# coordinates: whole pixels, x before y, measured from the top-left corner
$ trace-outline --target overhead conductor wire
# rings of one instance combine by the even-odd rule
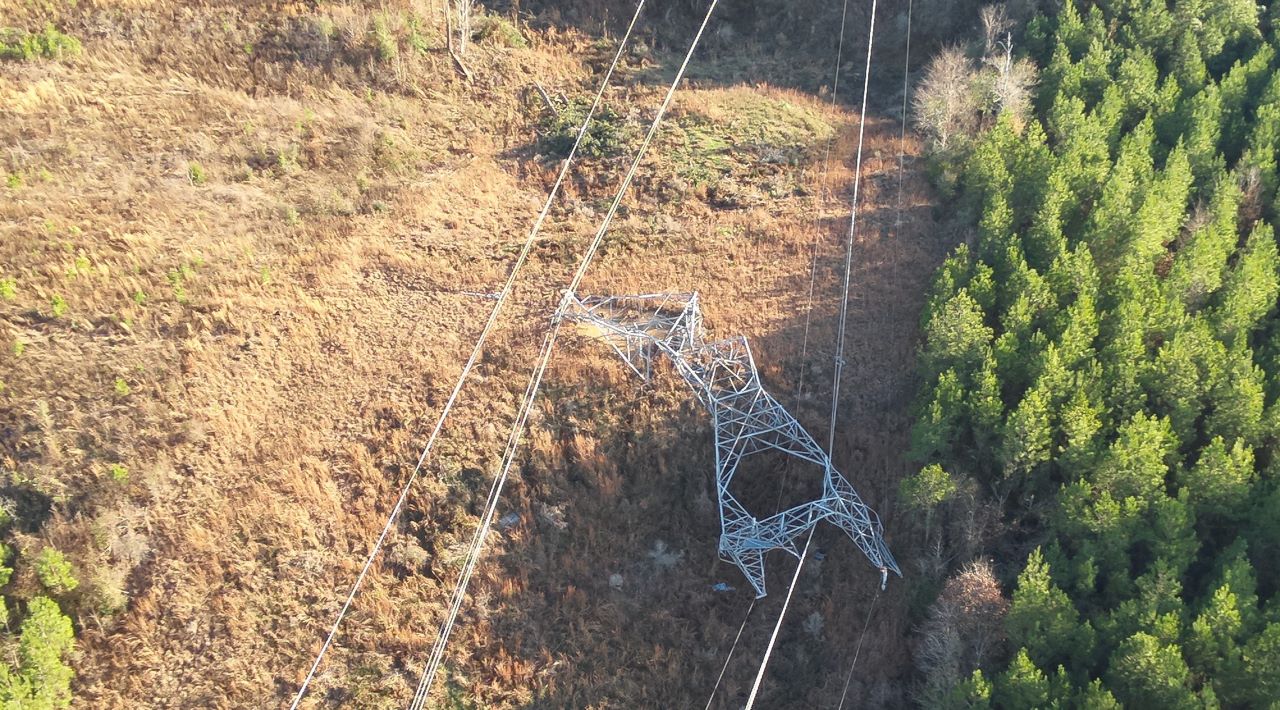
[[[821,230],[821,214],[815,217],[816,224],[811,245],[810,285],[808,295],[796,394],[796,408],[798,412],[803,391],[809,339],[810,337],[812,308],[815,290],[818,243],[818,235]],[[835,62],[830,105],[834,108],[837,103],[849,0],[844,0],[842,10]],[[709,710],[713,702],[740,641],[743,631],[756,603],[753,599],[746,612],[741,626],[731,645],[704,710]],[[834,132],[826,141],[823,162],[823,170],[819,188],[819,200],[823,196],[829,180],[830,160],[835,137]],[[780,508],[789,477],[785,471],[780,482],[776,507]]]
[[[839,399],[848,311],[848,301],[851,279],[852,255],[856,234],[859,192],[868,93],[877,2],[872,0],[858,136],[850,224],[846,244],[842,296],[834,362],[832,401],[827,449],[830,455],[834,455],[834,443],[839,404]],[[792,579],[745,706],[745,710],[753,708],[778,636],[810,547],[816,527],[811,527]]]
[[[412,472],[402,489],[380,533],[368,555],[332,625],[321,648],[291,704],[291,710],[296,710],[314,678],[323,659],[333,643],[341,623],[402,511],[409,492],[426,461],[467,379],[482,353],[483,347],[497,320],[503,306],[512,291],[517,275],[525,263],[574,160],[589,126],[601,102],[646,1],[639,0],[636,10],[578,132],[576,139],[559,172],[545,203],[540,211],[476,342]]]
[[[900,237],[902,218],[903,191],[905,168],[905,152],[909,88],[912,17],[913,4],[912,0],[908,0],[903,77],[903,97],[901,119],[901,128],[899,144],[899,156],[895,230],[895,236]],[[843,710],[851,682],[874,610],[882,592],[877,589],[871,603],[861,631],[843,688],[837,710]]]
[[[621,204],[655,135],[706,29],[719,0],[711,0],[704,18],[672,82],[602,223],[581,260],[553,316],[509,437],[500,471],[494,483],[488,504],[473,539],[472,549],[460,575],[449,610],[410,706],[411,710],[420,710],[425,704],[442,660],[448,641],[496,511],[498,501],[515,459],[524,430],[550,359],[563,319]]]

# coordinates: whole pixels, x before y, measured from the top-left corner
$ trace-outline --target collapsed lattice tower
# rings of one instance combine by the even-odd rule
[[[800,557],[796,539],[824,518],[843,529],[884,577],[890,571],[902,575],[883,538],[883,529],[877,514],[865,505],[845,477],[833,467],[829,456],[793,416],[763,388],[745,336],[710,342],[705,339],[697,293],[572,298],[567,317],[584,325],[590,336],[608,343],[641,378],[649,381],[655,356],[665,354],[711,415],[715,438],[717,491],[721,522],[719,557],[740,567],[760,598],[766,595],[763,554],[778,548]],[[822,497],[759,520],[729,490],[739,463],[749,455],[771,449],[819,465],[824,473]]]

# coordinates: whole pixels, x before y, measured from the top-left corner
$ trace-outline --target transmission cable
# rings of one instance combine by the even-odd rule
[[[908,0],[906,27],[905,54],[903,77],[903,96],[901,116],[901,129],[899,145],[899,162],[895,229],[900,229],[902,221],[903,189],[905,166],[905,149],[907,125],[910,69],[910,61],[913,0]]]
[[[856,234],[859,191],[866,116],[877,1],[872,0],[859,126],[850,223],[846,245],[843,286],[834,365],[832,403],[827,451],[829,456],[834,455],[834,442],[838,413],[840,388],[848,311],[848,305],[852,265],[852,255]],[[810,528],[804,548],[799,558],[796,569],[755,679],[744,710],[750,710],[754,704],[781,627],[811,544],[816,526]]]
[[[902,221],[902,184],[906,170],[906,110],[908,106],[907,99],[911,86],[911,0],[906,0],[906,48],[902,62],[902,129],[897,140],[897,215],[893,224],[896,237],[901,237]],[[867,619],[863,623],[863,630],[858,636],[858,646],[854,650],[854,660],[850,661],[849,672],[845,674],[845,688],[840,693],[840,703],[835,710],[844,710],[846,697],[849,693],[849,685],[854,677],[854,669],[858,667],[858,659],[863,651],[863,642],[867,636],[867,630],[872,622],[872,616],[883,591],[876,589],[876,596],[872,597],[872,603],[867,611]]]
[[[799,415],[805,382],[805,374],[811,328],[811,319],[815,292],[819,236],[822,230],[822,219],[821,212],[815,208],[814,228],[810,246],[811,259],[810,268],[810,280],[806,304],[799,372],[795,396],[795,412]],[[846,27],[848,0],[843,1],[830,104],[832,109],[836,107],[838,95]],[[829,186],[830,159],[837,132],[833,130],[832,135],[827,139],[824,152],[822,176],[819,184],[817,203],[821,204]],[[790,478],[789,466],[781,477],[775,509],[780,510],[784,493]]]
[[[895,237],[900,237],[902,218],[903,190],[905,167],[905,147],[908,113],[911,37],[913,1],[908,0],[903,77],[903,96],[900,133],[897,196],[895,227]],[[882,591],[877,590],[869,609],[847,674],[837,710],[843,710],[850,685],[873,613]]]
[[[507,279],[466,362],[415,466],[364,563],[321,648],[291,704],[291,710],[295,710],[306,693],[324,657],[332,645],[341,623],[402,511],[409,492],[425,463],[467,379],[482,353],[483,347],[497,320],[503,306],[512,291],[518,274],[525,263],[583,141],[589,126],[601,102],[643,8],[647,0],[638,0],[636,10],[578,132],[570,151],[563,163],[546,201],[536,219],[511,269]]]
[[[815,290],[818,246],[821,229],[821,213],[815,215],[814,234],[811,243],[810,281],[806,306],[800,365],[797,381],[795,409],[799,412],[805,380],[805,367],[811,330],[811,319]],[[833,110],[837,104],[848,15],[848,0],[843,0],[841,18],[834,65],[830,105]],[[705,709],[710,708],[738,645],[742,633],[757,601],[753,600],[745,613],[742,627],[730,648]],[[830,162],[836,135],[835,130],[827,140],[824,151],[822,176],[819,185],[818,198],[821,203],[829,184]],[[784,471],[780,484],[775,508],[779,511],[789,478],[789,471]]]
[[[757,600],[753,599],[749,606],[730,648],[715,684],[706,704],[704,710],[710,710],[712,704],[718,691],[726,672],[734,652],[738,645],[744,630],[753,610]]]
[[[821,213],[815,215],[815,228],[811,246],[810,282],[806,307],[801,356],[801,369],[797,384],[796,407],[798,412],[804,385],[805,373],[804,364],[806,360],[810,335],[812,310],[815,293],[818,247],[821,230]],[[833,109],[837,104],[848,8],[848,0],[843,1],[841,20],[837,48],[830,105]],[[832,135],[827,140],[824,153],[822,178],[819,187],[819,196],[820,202],[829,185],[830,159],[837,132],[833,131]]]
[[[563,319],[629,188],[670,104],[719,1],[711,0],[706,13],[682,62],[604,219],[578,266],[552,318],[518,413],[510,433],[500,472],[495,480],[486,509],[473,539],[473,546],[456,585],[450,610],[442,626],[410,706],[411,710],[422,710],[438,670],[470,580],[478,561],[504,486],[514,462],[524,430],[549,362]]]
[[[843,710],[848,690],[850,686],[856,664],[875,608],[881,594],[880,590],[877,590],[870,605],[855,649],[855,653],[849,671],[848,671],[837,710]]]

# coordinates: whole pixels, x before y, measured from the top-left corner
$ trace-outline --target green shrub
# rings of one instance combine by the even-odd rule
[[[915,475],[904,478],[900,485],[900,497],[906,505],[913,509],[926,511],[935,507],[953,495],[957,487],[952,477],[937,464],[930,464]]]
[[[199,162],[193,162],[189,164],[187,173],[189,179],[192,184],[197,186],[202,185],[207,181],[207,177],[203,168]]]
[[[76,38],[59,32],[51,24],[47,24],[40,33],[30,33],[17,28],[0,28],[0,60],[31,60],[37,58],[57,59],[66,56],[73,56],[81,52],[81,44]]]
[[[50,302],[52,313],[54,317],[60,317],[65,314],[68,308],[68,305],[65,299],[60,295],[55,294],[51,299]]]
[[[579,148],[579,155],[586,157],[598,158],[614,156],[622,153],[632,138],[634,133],[624,117],[608,107],[599,107],[595,113]],[[591,101],[575,98],[544,123],[544,132],[539,144],[539,151],[560,158],[567,157],[577,138],[579,130],[591,107]]]
[[[128,469],[124,464],[117,463],[112,465],[111,464],[109,471],[112,479],[118,482],[127,482],[129,474]]]
[[[505,18],[485,15],[474,19],[472,36],[475,41],[489,41],[500,46],[512,48],[524,48],[528,46],[526,40],[516,26]]]
[[[432,48],[432,44],[424,33],[421,21],[415,16],[410,16],[407,21],[408,33],[407,41],[410,47],[420,54],[425,55],[429,53]]]
[[[380,61],[387,62],[394,60],[398,54],[398,41],[391,31],[384,15],[378,14],[373,20],[370,36],[373,52]]]
[[[0,299],[11,301],[16,298],[16,279],[12,277],[0,278]]]
[[[17,667],[11,666],[11,656],[0,662],[0,706],[7,708],[19,708],[40,710],[69,707],[71,701],[70,683],[75,673],[64,660],[75,644],[71,620],[62,613],[56,602],[46,597],[36,597],[27,604],[27,617],[22,622],[17,652]]]
[[[37,577],[45,588],[56,594],[60,594],[72,591],[78,586],[78,580],[74,577],[72,567],[70,563],[62,552],[51,546],[46,546],[37,555],[33,561],[33,567]]]

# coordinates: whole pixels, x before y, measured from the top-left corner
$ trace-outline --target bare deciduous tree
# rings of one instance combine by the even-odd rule
[[[1037,73],[1034,65],[1028,60],[1013,60],[1011,45],[1005,42],[1009,48],[998,65],[994,80],[991,85],[991,101],[997,115],[1007,113],[1014,119],[1015,124],[1019,129],[1024,124],[1031,108],[1031,93],[1036,83]]]
[[[977,108],[972,84],[975,72],[972,63],[961,48],[953,46],[944,48],[937,53],[930,62],[919,86],[913,103],[919,125],[932,139],[935,148],[945,150],[956,136],[970,131],[976,119]]]
[[[940,595],[930,607],[927,619],[919,631],[919,640],[913,658],[925,681],[919,691],[919,698],[925,707],[936,707],[952,688],[991,658],[1004,638],[1003,619],[1009,609],[1009,602],[1004,596],[989,561],[984,560],[971,563],[947,580]]]
[[[1007,5],[1001,4],[986,5],[981,8],[979,14],[984,37],[984,56],[990,57],[996,53],[1000,45],[1013,27],[1013,21],[1008,17]]]
[[[981,63],[976,63],[967,56],[962,48],[954,46],[939,51],[930,62],[917,89],[914,104],[918,125],[932,139],[934,150],[946,150],[960,137],[969,137],[1001,115],[1008,114],[1020,130],[1031,108],[1031,96],[1037,77],[1035,65],[1026,59],[1015,60],[1013,54],[1012,23],[1004,4],[983,6],[980,15],[983,37],[983,53]]]

